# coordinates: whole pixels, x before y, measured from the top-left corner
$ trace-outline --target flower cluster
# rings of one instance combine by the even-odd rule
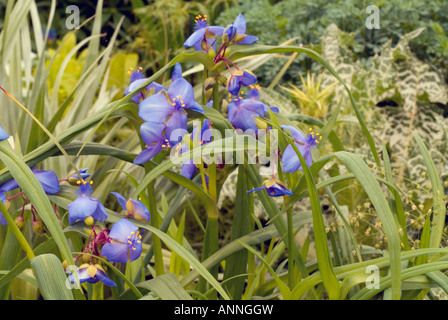
[[[84,247],[82,253],[74,259],[75,263],[80,257],[84,263],[77,269],[77,276],[80,283],[86,282],[93,283],[100,281],[109,286],[117,286],[107,275],[103,267],[99,261],[95,261],[95,256],[105,258],[111,262],[127,263],[129,261],[134,261],[139,258],[142,252],[142,237],[137,228],[133,223],[125,219],[121,219],[114,224],[110,229],[103,229],[98,226],[93,226],[91,230],[90,239]],[[76,283],[75,275],[70,273],[69,278],[72,283]],[[99,232],[95,231],[99,227]]]
[[[83,222],[91,227],[90,236],[80,255],[74,259],[75,263],[81,257],[83,262],[77,270],[77,275],[70,274],[69,278],[74,284],[78,279],[80,283],[86,282],[93,283],[100,281],[109,286],[116,285],[107,275],[103,265],[96,257],[104,258],[111,262],[119,262],[124,263],[138,259],[142,252],[142,237],[137,228],[128,218],[132,218],[138,221],[150,221],[150,212],[140,200],[126,199],[120,194],[112,191],[119,203],[126,212],[124,218],[114,223],[110,229],[104,229],[94,222],[104,222],[108,217],[106,209],[101,202],[93,197],[93,181],[86,181],[91,175],[84,169],[69,173],[66,178],[60,180],[52,170],[40,170],[33,166],[31,170],[41,185],[46,194],[53,195],[60,192],[60,182],[66,182],[77,186],[76,199],[67,206],[68,212],[68,224],[72,225],[78,222]],[[22,230],[25,223],[24,213],[28,198],[23,191],[7,198],[7,193],[21,188],[15,179],[11,179],[0,185],[0,200],[8,209],[12,200],[22,196],[24,197],[22,213],[15,222]],[[30,206],[33,217],[33,230],[38,234],[44,234],[45,226],[31,202]],[[7,225],[6,219],[0,213],[0,224]],[[53,212],[60,218],[56,205]]]
[[[257,77],[251,70],[241,69],[229,58],[230,48],[234,45],[250,45],[258,40],[257,36],[246,34],[246,21],[243,15],[239,14],[233,22],[225,27],[209,25],[207,15],[198,15],[195,19],[194,31],[184,43],[184,47],[207,53],[212,59],[216,66],[211,76],[206,81],[209,85],[204,85],[204,93],[217,82],[225,87],[229,99],[223,101],[222,108],[229,122],[239,134],[244,133],[257,134],[257,130],[267,127],[261,118],[270,116],[270,112],[278,113],[279,109],[274,106],[268,106],[262,102]],[[183,141],[184,136],[188,134],[187,129],[189,114],[188,110],[196,112],[200,116],[204,116],[204,108],[196,102],[192,85],[182,77],[182,67],[176,63],[171,79],[171,85],[167,88],[162,85],[153,82],[132,98],[139,106],[138,113],[143,122],[140,128],[141,137],[145,145],[143,149],[134,160],[134,164],[142,164],[150,160],[164,150],[175,148],[175,154],[181,154],[189,151],[191,146],[199,146],[188,142],[191,138]],[[311,149],[315,146],[317,139],[314,134],[305,137],[296,129],[285,125],[284,129],[291,129],[296,145],[308,164],[312,163]],[[290,144],[281,155],[284,172],[294,172],[298,170],[302,170],[299,159]],[[132,81],[125,93],[126,95],[149,81],[143,75],[142,68],[129,72]],[[182,164],[181,175],[191,179],[194,175],[197,168],[192,158]],[[272,179],[256,190],[267,188],[269,195],[276,196],[276,192],[272,193],[272,188],[280,190],[284,185]],[[204,119],[201,134],[211,126],[210,120]],[[212,141],[200,138],[201,145]],[[213,100],[209,100],[205,105],[211,108]],[[196,136],[195,128],[190,136]],[[210,99],[210,95],[205,95],[206,99]],[[223,73],[228,72],[228,77]]]

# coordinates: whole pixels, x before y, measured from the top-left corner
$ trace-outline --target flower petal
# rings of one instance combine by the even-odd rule
[[[306,138],[300,131],[293,127],[288,125],[281,125],[281,128],[284,129],[289,129],[295,141],[300,143],[304,145],[306,144]]]
[[[116,283],[109,278],[104,271],[99,268],[98,267],[95,277],[105,284],[110,287],[114,287],[117,286]]]
[[[187,109],[195,104],[194,93],[193,88],[189,82],[183,78],[177,78],[171,85],[168,89],[168,94],[170,98],[171,99],[176,98],[180,96]]]
[[[238,32],[238,34],[245,34],[246,32],[246,21],[244,16],[240,13],[234,21],[233,25],[237,28]]]
[[[69,221],[70,225],[78,220],[83,220],[87,217],[93,215],[97,209],[97,203],[94,199],[89,197],[81,196],[74,201],[68,205]]]
[[[94,200],[97,204],[97,206],[95,211],[92,216],[95,220],[102,221],[106,220],[108,216],[105,208],[101,202],[102,201],[92,198],[90,199]]]
[[[180,64],[181,63],[176,63],[176,64],[173,71],[171,78],[173,82],[179,78],[182,78],[182,68]]]
[[[244,130],[244,131],[249,129],[258,130],[255,120],[254,116],[263,116],[265,113],[264,104],[260,102],[256,101],[254,102],[248,99],[244,99],[239,106],[233,107],[228,112],[228,119],[231,124],[237,128]]]
[[[138,114],[141,119],[155,123],[165,123],[167,117],[174,111],[174,107],[168,101],[166,97],[163,93],[157,93],[151,96],[150,96],[142,101],[139,106],[139,110]]]
[[[187,106],[189,107],[186,106],[185,108],[199,113],[204,114],[204,110],[203,108],[199,103],[195,102],[192,106]]]
[[[60,189],[59,182],[57,175],[53,171],[49,170],[48,171],[44,170],[40,170],[34,169],[33,172],[41,184],[46,194],[54,194],[58,193]]]
[[[146,206],[141,203],[141,202],[136,200],[132,200],[132,201],[134,204],[134,218],[137,220],[142,221],[142,220],[146,221],[150,221],[150,213]],[[136,216],[137,214],[137,218]]]
[[[3,140],[5,140],[9,138],[9,136],[4,130],[0,124],[0,141]]]
[[[207,28],[207,32],[208,31],[218,36],[221,36],[223,34],[224,28],[225,27],[215,26],[208,26]]]
[[[18,183],[14,180],[16,179],[12,179],[0,185],[0,192],[7,192],[15,189],[20,187],[19,186]]]
[[[250,35],[246,35],[242,41],[236,43],[239,44],[251,44],[258,40],[258,37],[256,36]]]
[[[272,197],[275,197],[287,195],[292,195],[293,193],[292,191],[283,186],[278,183],[274,183],[274,185],[268,188],[267,189],[268,195]]]
[[[240,82],[245,86],[248,86],[254,84],[256,81],[257,83],[257,78],[252,72],[245,70],[240,78]]]
[[[295,151],[292,146],[292,145],[289,144],[284,151],[282,157],[282,168],[284,172],[294,172],[301,168],[301,164],[299,159]]]
[[[4,216],[3,215],[1,211],[0,213],[0,223],[3,225],[7,225],[7,222]],[[4,205],[6,201],[6,196],[4,192],[0,192],[0,200]]]
[[[163,90],[167,91],[167,88],[164,86],[156,82],[153,82],[149,84],[146,88],[148,90],[153,89],[156,91],[153,93],[158,93]]]
[[[134,164],[141,164],[146,162],[153,158],[156,155],[162,151],[162,147],[160,143],[156,143],[158,144],[151,145],[141,152],[137,156],[134,160]]]
[[[162,123],[145,122],[140,126],[140,131],[142,138],[146,145],[150,145],[150,144],[159,142],[164,139],[163,138],[163,133],[166,127],[166,125]]]
[[[198,42],[202,40],[206,32],[206,28],[203,28],[199,29],[194,32],[190,36],[184,43],[184,47],[189,48],[193,46]]]
[[[266,187],[265,185],[262,186],[257,188],[247,191],[247,193],[251,193],[257,191],[259,191],[267,188]]]
[[[129,258],[131,262],[134,261],[139,258],[142,252],[142,244],[140,243],[134,243],[134,244],[130,249],[130,256]]]
[[[181,109],[173,113],[168,120],[166,124],[166,131],[165,135],[172,145],[175,145],[180,142],[185,134],[188,133],[187,128],[187,115],[184,110]]]
[[[181,175],[189,179],[192,179],[197,169],[196,165],[193,163],[193,159],[192,159],[183,163],[181,169]]]
[[[117,192],[111,192],[111,194],[113,194],[117,199],[119,203],[123,210],[126,210],[126,205],[127,201],[122,195]]]
[[[101,251],[101,255],[105,257],[110,261],[112,262],[116,262],[127,263],[129,260],[129,247],[127,244],[121,243],[111,242],[113,243],[107,243],[102,247]]]
[[[127,243],[127,237],[131,235],[132,232],[136,233],[138,231],[138,227],[137,227],[131,222],[125,219],[120,219],[118,222],[114,223],[110,231],[109,236],[111,238],[118,241],[125,243]]]

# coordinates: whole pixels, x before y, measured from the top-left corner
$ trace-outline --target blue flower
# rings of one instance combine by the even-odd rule
[[[142,250],[141,236],[138,232],[138,228],[131,222],[125,219],[121,219],[113,225],[109,233],[110,243],[106,243],[102,248],[101,255],[106,257],[109,261],[125,263],[129,261],[133,261],[140,257]]]
[[[236,128],[241,129],[244,131],[251,129],[257,131],[258,128],[255,121],[255,116],[261,117],[265,115],[265,106],[262,102],[258,101],[254,101],[251,99],[242,99],[242,97],[237,98],[232,99],[228,99],[232,101],[227,105],[227,116],[230,123]]]
[[[3,204],[6,205],[6,197],[4,192],[0,192],[0,202],[1,200]],[[7,225],[7,222],[1,211],[0,212],[0,223],[3,225]]]
[[[114,287],[116,286],[116,283],[109,278],[106,274],[103,268],[98,264],[82,264],[77,271],[78,278],[80,283],[88,282],[94,284],[100,281],[107,285],[107,286]],[[70,272],[69,278],[72,283],[76,282],[74,275]]]
[[[171,148],[170,141],[165,137],[165,133],[166,125],[164,124],[148,122],[144,122],[140,127],[140,131],[142,139],[145,143],[145,149],[141,152],[137,156],[134,160],[134,164],[141,164],[147,162],[162,151]]]
[[[287,189],[282,182],[278,181],[273,180],[275,179],[272,179],[264,181],[262,186],[246,192],[249,193],[265,189],[266,190],[268,195],[272,197],[275,197],[287,195],[292,195],[293,193],[292,191]]]
[[[289,129],[295,142],[294,142],[296,146],[302,155],[308,167],[312,165],[313,162],[312,157],[312,148],[316,146],[319,142],[321,138],[318,134],[312,133],[305,136],[298,130],[293,127],[286,125],[280,126],[284,129]],[[303,169],[298,156],[295,151],[292,145],[288,145],[284,151],[282,157],[282,167],[284,172],[294,172],[298,170],[303,171]]]
[[[116,192],[111,192],[117,199],[123,210],[127,212],[126,216],[130,216],[139,221],[149,221],[150,219],[150,215],[149,211],[144,204],[137,200],[130,199],[126,200],[122,195]]]
[[[199,137],[196,137],[198,129],[194,128],[191,135],[191,139],[192,141],[197,138],[199,139],[199,144],[201,145],[206,144],[212,141],[212,135],[210,131],[211,127],[211,123],[209,119],[205,119],[203,123]],[[197,169],[196,165],[194,162],[194,158],[186,161],[182,164],[181,171],[181,175],[189,179],[192,179]],[[186,143],[181,143],[183,144],[178,144],[177,148],[180,148],[180,154],[184,153],[189,151],[189,148]]]
[[[228,41],[232,41],[238,44],[251,44],[258,40],[258,37],[251,35],[247,35],[246,32],[246,21],[243,15],[240,13],[233,23],[233,25],[230,25],[224,30],[224,34],[228,37]]]
[[[215,51],[216,47],[216,42],[214,38],[223,34],[224,27],[214,26],[208,26],[207,20],[207,16],[205,14],[204,16],[198,15],[195,20],[195,31],[190,36],[184,43],[184,47],[188,48],[193,47],[198,51],[204,51],[202,44],[203,40],[208,42],[204,42],[206,46],[212,46]]]
[[[50,170],[39,170],[35,167],[30,168],[38,180],[41,184],[46,194],[55,194],[59,192],[60,188],[59,182],[58,178],[54,172]],[[19,186],[15,179],[12,179],[0,185],[0,192],[7,192],[19,188]]]
[[[5,140],[9,138],[9,136],[4,130],[0,124],[0,141]]]
[[[257,83],[257,78],[253,73],[248,70],[236,70],[238,71],[234,71],[227,81],[226,88],[229,93],[235,96],[239,94],[242,85],[246,86],[253,85],[256,81]]]
[[[94,192],[92,191],[91,184],[84,180],[82,181],[78,181],[79,188],[77,192],[78,198],[74,201],[68,205],[68,217],[70,225],[78,220],[83,220],[89,216],[98,221],[103,221],[107,219],[107,214],[106,210],[101,202],[90,195]]]
[[[130,84],[124,92],[125,96],[126,95],[130,93],[136,89],[142,84],[149,79],[145,78],[142,72],[142,68],[141,67],[136,70],[135,71],[131,69],[132,70],[127,73],[130,75]],[[145,98],[145,90],[148,91],[152,89],[154,89],[156,94],[157,93],[167,89],[162,85],[161,85],[156,82],[152,82],[142,91],[138,94],[131,98],[131,99],[137,103],[140,103],[141,100]]]
[[[187,132],[187,114],[185,109],[189,109],[200,113],[204,113],[203,108],[195,101],[193,88],[188,81],[181,77],[176,77],[167,91],[166,94],[161,92],[155,94],[145,99],[140,103],[139,112],[140,119],[151,123],[160,125],[165,124],[165,135],[172,145],[178,144],[184,135],[175,134],[174,130],[181,130],[176,132]],[[175,72],[178,76],[179,71]]]

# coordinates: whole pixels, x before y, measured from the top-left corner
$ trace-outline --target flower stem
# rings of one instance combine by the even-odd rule
[[[8,201],[10,201],[24,194],[23,190],[22,192],[19,193],[11,197],[6,199]]]

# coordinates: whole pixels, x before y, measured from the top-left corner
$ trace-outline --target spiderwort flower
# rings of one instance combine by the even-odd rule
[[[147,162],[162,151],[171,148],[170,141],[165,137],[165,133],[166,125],[164,124],[148,122],[144,122],[140,127],[140,131],[142,138],[145,143],[145,149],[141,152],[137,156],[134,160],[134,164],[141,164]]]
[[[246,35],[246,21],[243,15],[240,13],[236,19],[235,19],[233,24],[226,27],[224,31],[223,38],[224,36],[224,42],[234,42],[238,44],[251,44],[258,40],[258,37],[251,35]]]
[[[184,43],[184,47],[188,48],[193,47],[198,51],[204,51],[203,46],[202,48],[203,42],[206,47],[210,47],[212,44],[214,51],[216,48],[216,42],[214,38],[217,36],[222,36],[224,28],[217,26],[209,26],[207,22],[207,15],[201,16],[203,15],[198,15],[195,19],[195,31],[190,36]]]
[[[92,217],[94,219],[99,221],[103,221],[107,219],[107,214],[106,210],[101,202],[95,198],[91,197],[93,190],[91,186],[92,182],[88,183],[88,182],[84,180],[82,181],[78,181],[79,188],[77,192],[78,198],[74,201],[68,205],[69,223],[70,225],[78,220],[84,220],[88,217]]]
[[[275,197],[287,195],[292,195],[293,193],[292,191],[287,189],[281,181],[277,181],[272,178],[268,180],[264,181],[262,186],[254,189],[252,190],[247,191],[247,193],[252,193],[252,192],[261,190],[265,189],[270,197]]]
[[[144,204],[139,201],[130,198],[127,200],[120,194],[116,192],[111,192],[117,199],[122,209],[126,211],[126,217],[130,216],[139,221],[149,221],[150,219],[150,215],[149,211]]]
[[[227,114],[229,122],[235,127],[241,129],[245,131],[249,129],[257,130],[258,128],[255,121],[255,116],[261,117],[265,115],[265,106],[262,102],[258,101],[254,101],[251,99],[243,99],[241,96],[233,99],[229,98],[229,102],[227,106]]]
[[[0,141],[5,140],[9,138],[9,136],[4,130],[0,124]]]
[[[257,78],[251,71],[247,70],[235,70],[228,79],[227,82],[226,87],[227,91],[233,95],[238,95],[240,91],[242,85],[246,86],[253,85],[256,81],[257,83]]]
[[[30,167],[33,173],[41,184],[46,194],[55,194],[59,192],[60,188],[59,181],[57,175],[53,171],[49,170],[39,170],[35,167]],[[19,186],[15,179],[12,179],[0,185],[0,192],[7,192],[19,188]]]
[[[155,124],[165,124],[165,135],[172,145],[177,144],[182,139],[183,135],[172,135],[177,128],[183,132],[187,132],[187,114],[185,109],[189,109],[200,113],[204,113],[203,107],[195,101],[193,88],[188,81],[181,77],[176,77],[168,89],[166,93],[159,92],[145,99],[140,103],[139,110],[139,117],[145,121]],[[179,71],[175,72],[178,76]]]
[[[94,284],[100,281],[107,285],[107,286],[114,287],[116,286],[116,283],[109,278],[106,273],[104,269],[98,264],[87,264],[87,263],[80,266],[77,271],[78,278],[80,283],[88,282]],[[70,272],[69,278],[72,283],[76,282],[74,275]]]
[[[298,130],[293,127],[286,125],[280,126],[284,129],[289,129],[295,142],[294,142],[296,146],[302,155],[308,167],[313,163],[312,156],[312,148],[316,146],[322,138],[319,134],[316,134],[312,132],[306,136],[304,135]],[[282,157],[282,166],[284,172],[294,172],[298,170],[303,171],[303,169],[299,159],[292,145],[288,145],[284,151]]]
[[[106,243],[102,248],[101,255],[105,256],[109,261],[125,263],[129,261],[133,261],[140,257],[142,250],[141,236],[138,232],[138,228],[131,222],[125,219],[121,219],[113,225],[109,233],[110,243]]]
[[[131,70],[127,72],[130,77],[130,84],[124,92],[125,96],[126,95],[138,88],[143,83],[149,79],[145,78],[142,72],[142,68],[140,66],[137,70],[133,70],[131,67]],[[152,89],[154,89],[156,94],[157,93],[167,89],[162,85],[161,85],[156,82],[152,82],[142,91],[138,94],[131,98],[131,99],[137,103],[140,103],[141,100],[145,98],[145,90],[148,91]]]

